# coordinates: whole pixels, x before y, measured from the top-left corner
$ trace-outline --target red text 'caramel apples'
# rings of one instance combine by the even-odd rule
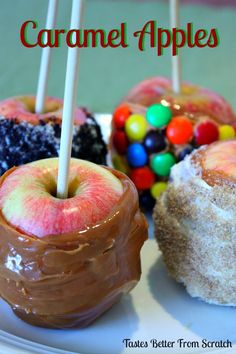
[[[200,148],[172,168],[171,181],[167,189],[157,201],[154,211],[155,234],[169,272],[177,281],[183,283],[191,296],[200,298],[210,303],[222,305],[236,306],[236,263],[235,258],[236,242],[235,238],[236,222],[236,140],[218,142]]]
[[[58,168],[58,158],[38,161],[9,170],[0,179],[0,289],[1,296],[9,303],[15,313],[25,321],[35,325],[54,328],[83,327],[90,323],[119,300],[122,294],[129,292],[138,282],[141,274],[140,261],[140,250],[147,237],[147,224],[145,218],[139,209],[137,192],[132,182],[122,173],[85,161],[74,159],[70,160],[69,199],[59,199],[55,197]]]

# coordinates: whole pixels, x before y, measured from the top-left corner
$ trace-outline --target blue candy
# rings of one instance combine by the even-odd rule
[[[137,143],[134,143],[130,145],[127,150],[127,159],[129,164],[133,167],[140,167],[144,166],[147,162],[148,158],[147,154],[144,148],[141,144]]]

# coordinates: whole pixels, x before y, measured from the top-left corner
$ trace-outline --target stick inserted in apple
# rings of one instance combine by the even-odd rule
[[[37,87],[37,95],[22,95],[5,99],[0,102],[0,175],[12,167],[41,159],[53,157],[57,157],[59,153],[62,118],[62,113],[64,102],[59,98],[47,96],[47,89],[50,70],[50,61],[52,48],[46,47],[43,48]],[[100,164],[106,164],[107,147],[103,139],[101,130],[99,125],[87,108],[74,108],[72,140],[72,157],[87,160]],[[55,27],[57,10],[58,4],[58,0],[48,0],[48,8],[46,26],[48,32]],[[81,0],[76,1],[77,8],[74,8],[74,16],[81,21],[81,13],[80,9],[82,6]],[[76,75],[71,75],[70,84],[76,79]]]
[[[51,158],[13,168],[0,177],[0,247],[1,251],[0,264],[1,271],[0,282],[0,296],[9,303],[16,314],[26,322],[39,326],[55,328],[85,327],[120,299],[122,295],[132,290],[141,277],[140,251],[147,236],[147,224],[144,216],[139,210],[137,190],[128,177],[117,171],[102,167],[83,160],[71,159],[67,199],[56,198],[56,185],[58,165],[58,158]]]

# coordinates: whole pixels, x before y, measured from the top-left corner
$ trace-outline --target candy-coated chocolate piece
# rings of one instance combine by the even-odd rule
[[[125,122],[131,114],[131,112],[129,106],[125,104],[121,104],[123,105],[118,106],[115,111],[113,115],[113,120],[114,124],[117,129],[124,129],[125,123]]]
[[[145,166],[144,167],[136,168],[131,171],[130,176],[131,180],[133,181],[135,185],[138,190],[143,190],[151,188],[151,187],[155,181],[155,176],[154,174],[149,167]]]
[[[148,120],[149,124],[157,128],[161,128],[167,125],[171,119],[172,115],[172,114],[171,110],[167,107],[162,105],[163,104],[154,104],[148,108],[146,114],[147,122]]]
[[[193,129],[191,121],[186,117],[184,116],[178,116],[173,118],[169,124],[168,124],[166,132],[166,135],[169,141],[173,144],[185,144],[189,142],[192,139],[193,135]]]
[[[152,157],[151,162],[151,167],[152,169],[157,175],[162,176],[169,176],[171,168],[176,162],[176,160],[174,156],[171,153],[167,152],[165,153],[157,154]]]
[[[150,130],[152,131],[148,132],[144,140],[143,144],[146,150],[149,154],[157,152],[160,152],[166,149],[167,145],[164,133],[163,133],[160,131]]]
[[[152,197],[149,190],[145,190],[145,191],[140,192],[139,196],[139,200],[141,208],[145,211],[152,211],[152,210],[155,205],[156,200]]]
[[[144,116],[137,114],[133,114],[126,120],[125,125],[125,131],[128,137],[131,141],[139,141],[143,139],[146,133],[147,129],[147,122]]]
[[[167,186],[167,182],[156,182],[151,188],[151,194],[153,198],[157,198],[166,190]]]
[[[214,122],[210,121],[203,121],[196,126],[194,133],[196,143],[200,146],[201,145],[209,144],[213,142],[218,140],[219,136],[219,131],[218,127]]]
[[[189,154],[193,151],[193,147],[190,145],[185,146],[182,150],[180,150],[177,154],[178,161],[181,161],[182,160]]]
[[[128,140],[126,134],[125,135],[124,131],[118,130],[117,132],[116,130],[113,136],[113,144],[115,148],[119,154],[125,154],[128,146]]]
[[[147,154],[144,148],[141,144],[137,143],[134,143],[130,145],[127,150],[127,159],[129,164],[133,167],[140,167],[144,166],[147,162],[148,158]]]
[[[228,125],[223,125],[219,127],[219,140],[226,140],[234,138],[236,134],[235,135],[235,130],[232,126]]]

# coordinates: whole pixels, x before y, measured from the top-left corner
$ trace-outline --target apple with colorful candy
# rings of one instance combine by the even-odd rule
[[[68,199],[56,199],[56,189],[58,169],[58,158],[53,158],[34,162],[11,169],[0,178],[0,245],[1,253],[0,262],[1,266],[0,289],[1,295],[11,306],[15,313],[25,321],[39,326],[59,328],[76,326],[81,327],[86,326],[120,299],[121,295],[130,291],[137,283],[141,275],[140,262],[140,250],[147,236],[147,223],[138,206],[138,195],[135,187],[128,177],[117,171],[96,165],[90,162],[71,158]]]
[[[187,113],[195,115],[205,115],[221,124],[230,124],[235,122],[235,116],[231,106],[222,96],[206,88],[185,82],[182,83],[180,94],[173,92],[171,80],[163,77],[153,77],[143,81],[134,87],[122,101],[146,107],[148,107],[156,103],[161,103],[165,106],[170,107],[173,115],[174,116]]]
[[[236,121],[232,108],[221,96],[209,90],[187,83],[182,84],[180,94],[174,93],[171,86],[171,81],[161,77],[155,77],[144,81],[131,90],[114,112],[112,123],[111,148],[113,165],[117,168],[128,174],[135,184],[139,192],[140,202],[144,209],[152,209],[156,199],[166,189],[171,168],[177,162],[181,160],[194,149],[218,140],[233,139],[236,134],[233,125]],[[150,172],[154,173],[154,178],[150,178]]]

